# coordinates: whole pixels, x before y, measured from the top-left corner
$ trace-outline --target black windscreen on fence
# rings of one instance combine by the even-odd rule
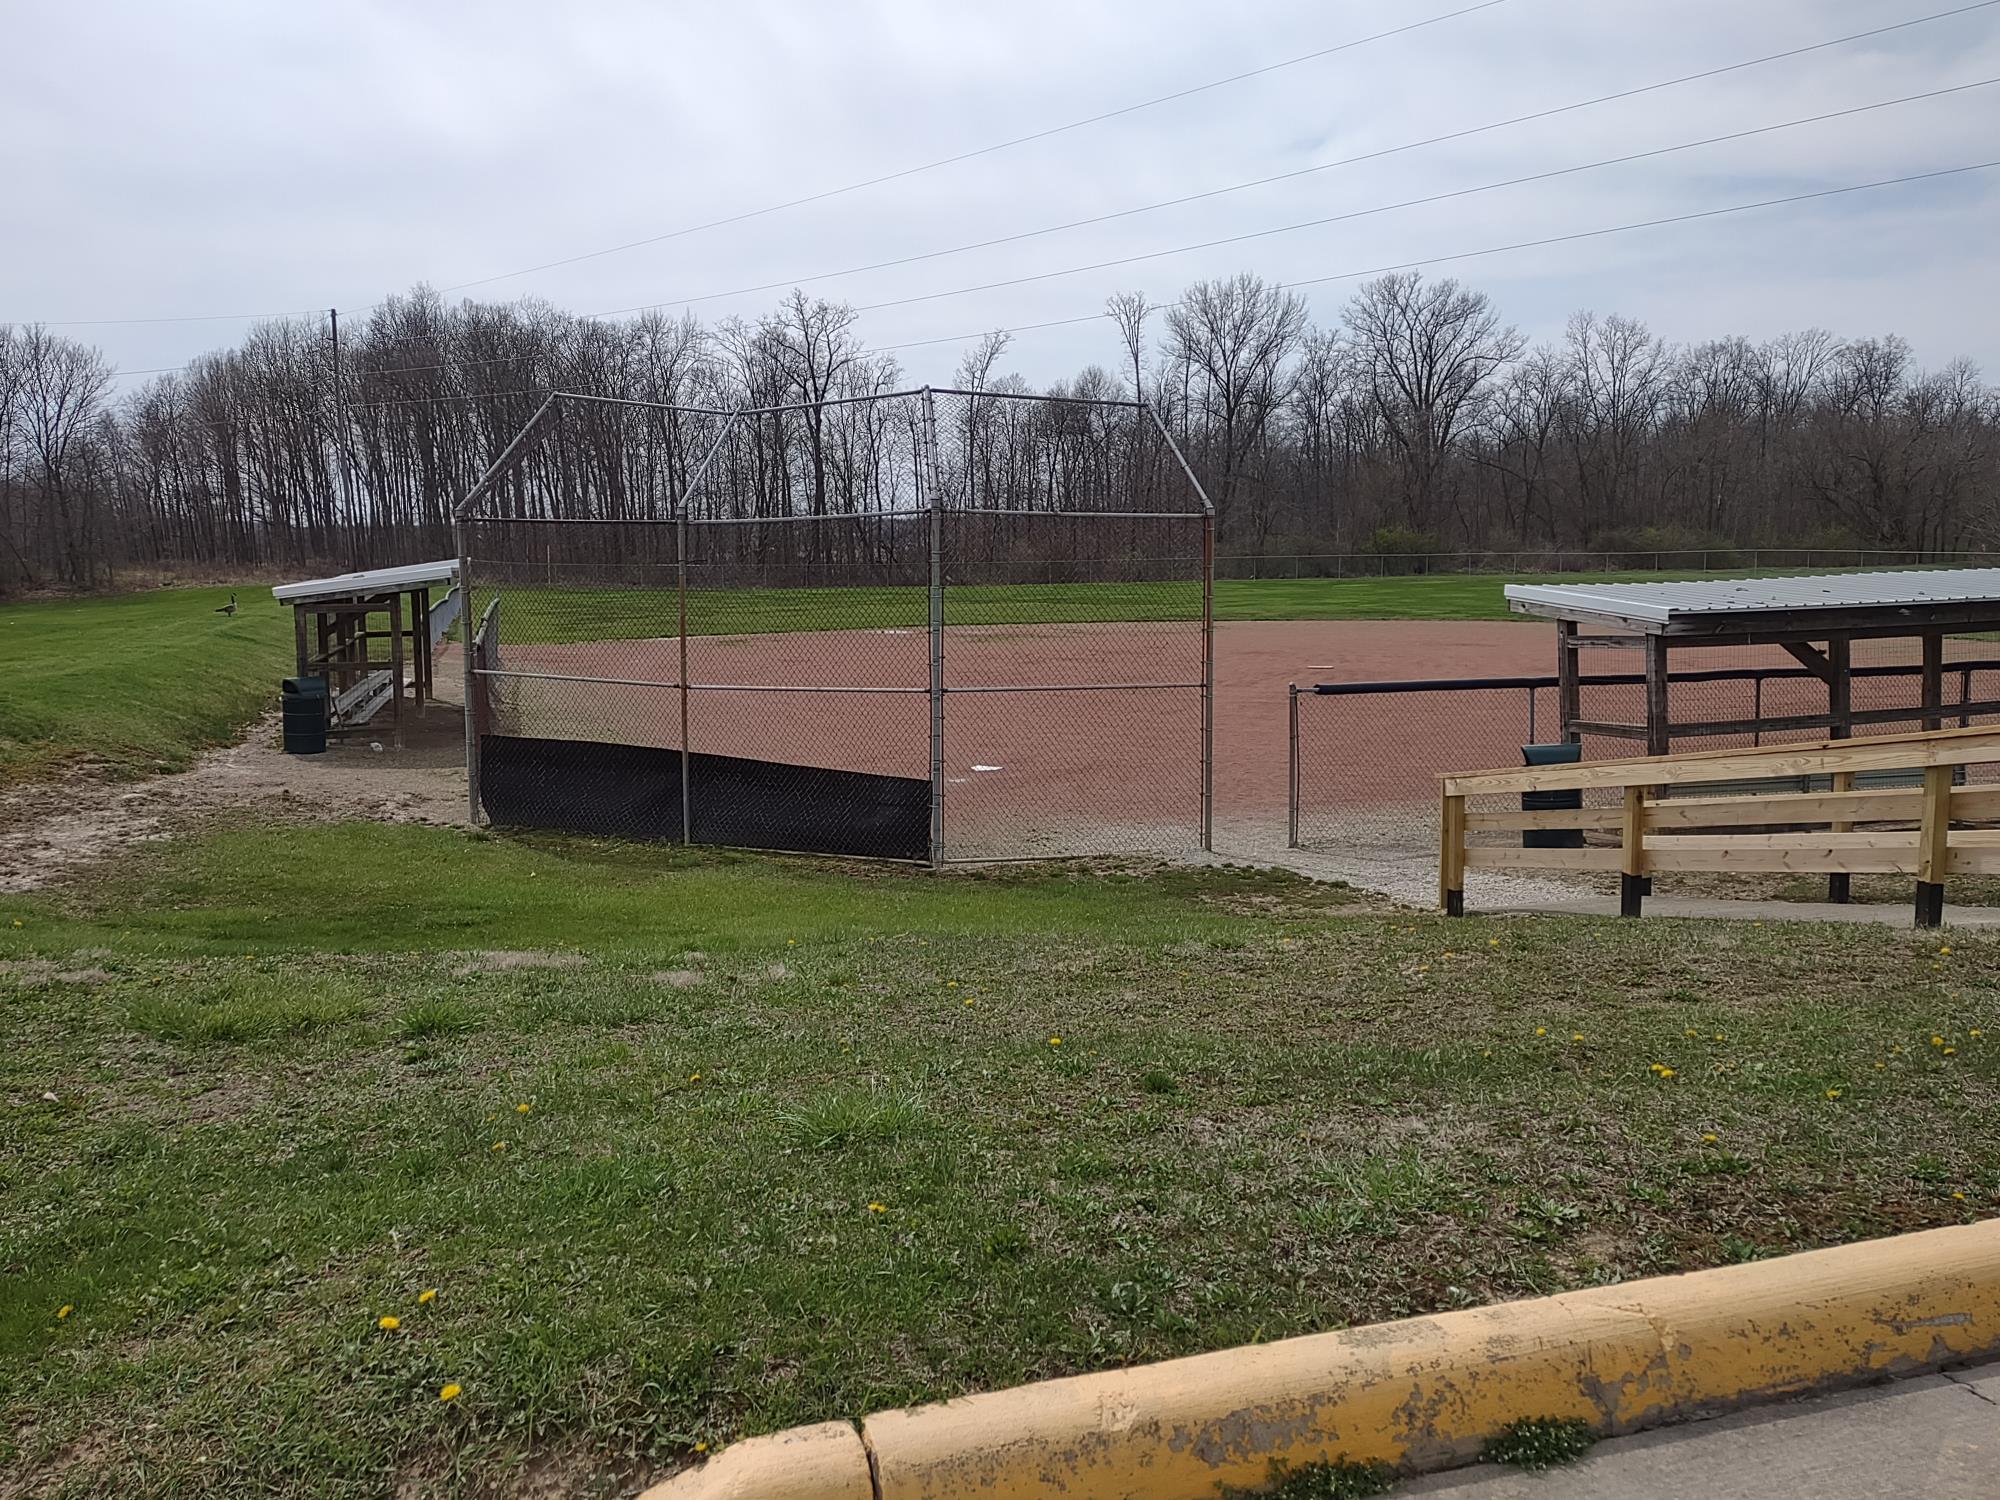
[[[927,780],[696,753],[688,758],[695,800],[695,841],[741,847],[914,860],[928,857],[932,790]],[[495,826],[555,830],[596,836],[679,841],[683,838],[682,757],[679,750],[588,741],[485,735],[480,738],[480,802]]]

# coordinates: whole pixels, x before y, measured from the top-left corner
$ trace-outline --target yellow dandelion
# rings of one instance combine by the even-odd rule
[[[1954,1191],[1951,1196],[1956,1201],[1962,1202],[1966,1201],[1967,1195],[1962,1191]]]
[[[1499,938],[1490,938],[1488,941],[1489,946],[1497,947],[1500,943]]]
[[[1717,1143],[1719,1138],[1715,1133],[1705,1133],[1701,1138],[1703,1143],[1712,1145]]]
[[[532,1109],[532,1103],[528,1101],[524,1101],[517,1104],[515,1108],[515,1113],[523,1115],[530,1113]]]
[[[1694,1038],[1698,1036],[1697,1030],[1692,1027],[1684,1029],[1684,1036],[1688,1038]]]
[[[1948,956],[1954,951],[1950,945],[1942,945],[1937,951],[1942,955]]]
[[[694,1072],[689,1075],[688,1082],[692,1084],[700,1082],[702,1077],[701,1072]]]
[[[1878,1060],[1874,1065],[1875,1070],[1886,1070],[1886,1063]]]
[[[1572,1042],[1580,1043],[1585,1040],[1584,1033],[1577,1032],[1572,1034]]]
[[[1493,1055],[1492,1049],[1486,1049],[1483,1053],[1483,1057],[1490,1059]]]
[[[1933,1034],[1930,1039],[1930,1044],[1934,1047],[1942,1047],[1944,1044],[1944,1038],[1940,1035]]]
[[[1663,1080],[1670,1080],[1676,1076],[1676,1070],[1670,1067],[1662,1066],[1659,1071],[1659,1077]]]
[[[967,1007],[971,1007],[975,1005],[975,999],[968,997],[963,1000],[963,1005]]]
[[[787,947],[796,946],[796,939],[787,939]]]
[[[416,1300],[421,1305],[427,1305],[435,1301],[438,1295],[437,1289],[429,1288],[420,1292]]]
[[[954,980],[949,980],[945,983],[947,988],[958,988],[958,981]]]
[[[1062,1045],[1063,1039],[1059,1036],[1051,1036],[1048,1040],[1048,1045],[1052,1047],[1058,1047]]]
[[[710,1445],[705,1441],[697,1441],[693,1446],[693,1450],[698,1453],[704,1453],[708,1451]]]
[[[17,918],[12,921],[12,926],[17,929],[22,928],[24,924],[22,920]]]
[[[497,1140],[491,1145],[491,1150],[496,1153],[503,1152],[507,1149],[507,1143],[503,1140]]]
[[[1536,1037],[1544,1037],[1548,1034],[1546,1027],[1537,1027],[1534,1033]]]
[[[1956,1048],[1952,1046],[1946,1046],[1941,1051],[1941,1055],[1947,1057],[1956,1055]]]
[[[1829,1087],[1825,1092],[1825,1097],[1830,1100],[1837,1100],[1842,1097],[1843,1092],[1840,1088],[1834,1087]]]
[[[875,1214],[881,1214],[886,1212],[886,1206],[880,1202],[872,1201],[867,1206],[868,1211]]]
[[[1983,1038],[1983,1030],[1975,1028],[1968,1032],[1969,1037],[1976,1040]]]
[[[442,1386],[439,1392],[439,1400],[443,1402],[449,1402],[458,1398],[462,1392],[462,1386],[456,1383],[449,1383]]]
[[[385,1315],[378,1318],[377,1327],[384,1331],[397,1331],[400,1327],[400,1319],[392,1315]]]
[[[1721,1042],[1725,1040],[1724,1033],[1718,1032],[1713,1035],[1713,1040],[1717,1042]]]
[[[74,1309],[72,1304],[64,1304],[57,1311],[56,1316],[58,1320],[63,1320],[70,1316]],[[20,925],[18,922],[14,925]]]

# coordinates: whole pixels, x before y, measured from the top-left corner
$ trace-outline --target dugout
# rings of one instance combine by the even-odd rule
[[[449,559],[348,573],[278,585],[272,595],[294,611],[296,676],[325,682],[330,733],[354,732],[387,712],[394,746],[402,748],[406,713],[420,713],[426,700],[434,695],[434,652],[459,615],[458,562]]]

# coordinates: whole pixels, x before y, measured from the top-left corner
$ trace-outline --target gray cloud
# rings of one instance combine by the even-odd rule
[[[979,8],[900,0],[809,5],[256,4],[185,0],[177,6],[19,7],[9,22],[15,62],[0,108],[9,190],[0,201],[0,318],[71,319],[361,306],[424,279],[442,287],[826,189],[1451,9],[1451,0],[1415,5],[1020,0]],[[541,297],[581,313],[658,302],[934,248],[1194,192],[1931,12],[1946,0],[1684,0],[1675,4],[1510,0],[1439,26],[832,201],[476,289],[479,298]],[[1525,332],[1548,337],[1574,307],[1633,313],[1676,341],[1819,324],[1843,333],[1904,332],[1929,364],[1963,354],[2000,368],[1989,250],[2000,227],[2000,171],[1440,267],[1486,288]],[[863,336],[884,345],[1094,312],[1109,291],[1137,287],[1164,301],[1193,277],[1243,269],[1292,281],[2000,156],[1999,88],[1537,184],[1161,260],[866,314]],[[2000,7],[1880,39],[1570,116],[1006,247],[813,284],[816,294],[866,304],[1207,240],[2000,74]],[[235,339],[243,324],[78,327],[128,369],[170,364]],[[1108,326],[1023,334],[1008,362],[1035,380],[1116,358]],[[943,377],[957,355],[948,344],[905,353],[913,378]],[[703,316],[755,315],[775,299],[764,293],[702,304]],[[1314,315],[1331,320],[1351,285],[1314,288]]]

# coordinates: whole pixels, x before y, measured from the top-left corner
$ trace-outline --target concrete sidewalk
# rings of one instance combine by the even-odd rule
[[[1602,1442],[1576,1465],[1535,1474],[1480,1466],[1407,1482],[1394,1495],[1447,1497],[1451,1500],[1785,1500],[1875,1500],[1886,1496],[1928,1500],[1992,1500],[2000,1495],[2000,1364],[1917,1378]]]

